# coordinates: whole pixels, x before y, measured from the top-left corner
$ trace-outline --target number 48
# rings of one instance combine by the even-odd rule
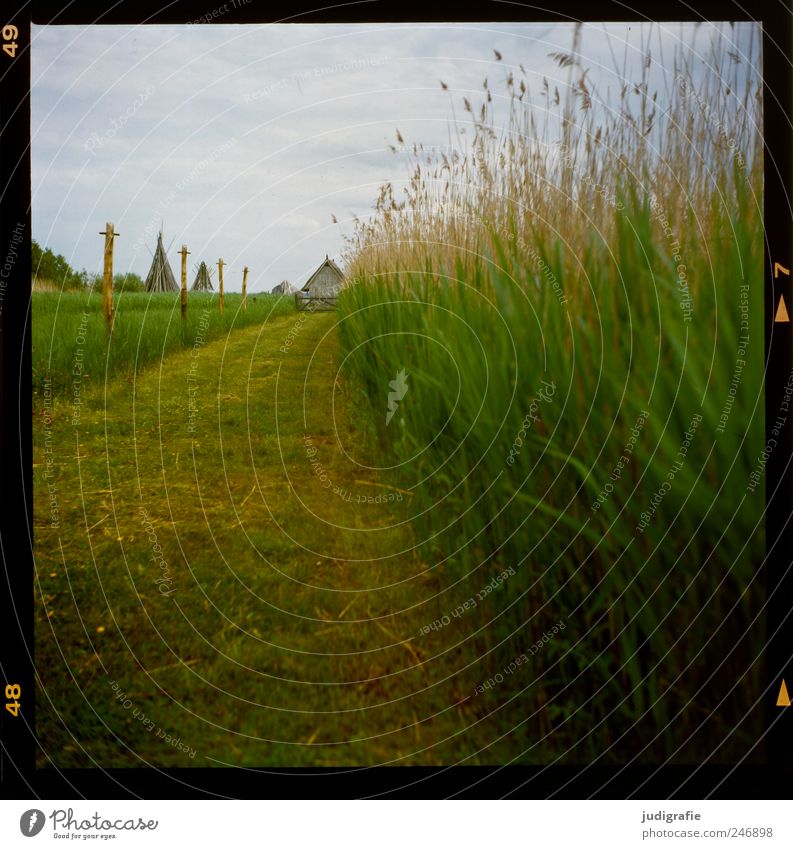
[[[13,702],[7,702],[5,706],[8,711],[15,717],[17,717],[20,706],[19,699],[21,696],[21,688],[19,684],[8,684],[5,688],[5,696],[8,700],[13,699]]]
[[[11,58],[15,58],[15,55],[17,47],[16,39],[18,35],[18,31],[16,26],[10,24],[3,27],[2,31],[3,47],[3,51],[7,53]]]

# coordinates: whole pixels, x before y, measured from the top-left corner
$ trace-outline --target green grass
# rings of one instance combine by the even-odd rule
[[[508,566],[518,571],[493,594],[492,622],[480,610],[466,618],[467,652],[481,678],[505,666],[561,619],[568,626],[538,651],[530,670],[510,675],[483,695],[491,710],[523,724],[527,741],[547,742],[562,761],[734,761],[746,755],[762,729],[761,710],[746,712],[761,692],[762,611],[763,493],[746,491],[763,445],[763,256],[761,144],[740,110],[722,112],[723,139],[694,102],[675,88],[670,103],[658,100],[669,121],[651,134],[644,117],[656,101],[643,83],[623,89],[621,111],[580,111],[578,87],[558,109],[567,119],[561,140],[575,153],[553,165],[540,156],[543,117],[519,101],[517,70],[506,82],[513,109],[508,131],[490,125],[488,102],[465,106],[474,124],[473,141],[452,156],[418,158],[402,204],[385,185],[371,220],[361,223],[349,246],[350,283],[339,302],[344,373],[369,398],[387,455],[414,499],[429,557],[447,584],[441,611],[449,615],[475,588]],[[401,368],[407,370],[409,388],[390,427],[381,422],[383,390]],[[713,102],[740,83],[705,72],[701,90]],[[743,106],[760,96],[755,69],[744,78]],[[575,85],[587,83],[574,46],[569,64]],[[511,758],[531,757],[512,734]],[[680,286],[685,273],[691,309]],[[742,326],[744,296],[748,325]]]
[[[378,458],[350,386],[336,375],[338,344],[332,312],[319,315],[283,316],[208,344],[198,353],[178,351],[125,381],[117,380],[84,394],[79,426],[72,426],[72,398],[35,393],[34,461],[36,605],[37,737],[42,745],[39,766],[214,766],[226,764],[261,766],[476,763],[503,757],[509,745],[486,749],[497,735],[485,720],[484,702],[466,703],[476,684],[456,627],[417,640],[421,627],[439,616],[440,577],[429,569],[411,536],[409,498],[372,503],[370,497],[395,494],[392,474],[359,468],[341,450]],[[338,492],[328,489],[310,459],[316,458]],[[157,729],[181,742],[182,750],[157,735]],[[549,754],[542,745],[534,753],[539,762]],[[53,526],[50,497],[59,509]]]
[[[763,445],[762,145],[746,116],[760,100],[755,68],[722,67],[718,46],[713,73],[697,77],[699,102],[673,85],[657,103],[642,78],[603,102],[579,62],[577,30],[567,68],[571,86],[557,108],[546,88],[546,113],[559,119],[560,139],[537,123],[514,66],[505,80],[512,109],[508,132],[492,132],[488,102],[464,105],[473,125],[469,146],[442,160],[419,161],[402,203],[384,186],[372,219],[361,223],[348,245],[349,282],[335,314],[291,316],[292,300],[265,301],[243,315],[228,301],[197,348],[198,299],[183,339],[175,297],[147,314],[145,296],[122,296],[109,355],[96,303],[81,361],[92,380],[80,384],[82,412],[75,426],[72,394],[45,394],[44,375],[61,391],[72,381],[81,303],[41,293],[34,301],[35,479],[38,698],[37,735],[58,766],[107,765],[290,765],[713,761],[760,760],[761,694],[763,498],[746,490]],[[173,595],[163,597],[140,509],[146,510],[172,576]],[[720,112],[721,134],[699,108],[742,86],[739,109]],[[194,758],[164,743],[142,725],[141,715],[197,752]],[[388,394],[403,369],[408,384],[387,424]],[[403,491],[402,502],[370,503],[365,496]],[[556,140],[566,144],[570,161],[545,156]],[[131,701],[128,710],[117,701],[113,681]],[[679,285],[683,265],[691,309]],[[523,652],[529,659],[505,673]]]
[[[700,290],[690,323],[685,323],[660,244],[633,236],[647,225],[647,210],[629,209],[614,260],[591,244],[586,271],[600,310],[600,324],[560,304],[547,286],[538,289],[507,244],[498,264],[484,261],[460,281],[446,277],[430,288],[421,274],[401,275],[398,287],[388,276],[348,288],[341,302],[341,334],[347,378],[361,382],[380,422],[384,386],[404,367],[410,387],[383,439],[400,471],[401,486],[414,489],[426,512],[424,534],[436,534],[433,559],[453,589],[442,600],[448,614],[478,585],[510,565],[520,570],[499,592],[497,620],[489,625],[471,616],[471,657],[500,669],[560,618],[569,626],[540,654],[541,684],[532,686],[533,711],[544,713],[562,752],[571,746],[575,758],[589,760],[603,751],[601,719],[615,738],[649,715],[662,736],[650,750],[656,758],[675,751],[723,694],[729,706],[711,719],[708,732],[683,748],[683,756],[701,757],[709,740],[719,739],[753,699],[759,679],[751,660],[762,645],[763,631],[750,623],[763,597],[754,572],[763,548],[761,498],[747,496],[746,485],[763,445],[762,238],[747,209],[738,206],[723,213],[724,233],[732,226],[738,238],[714,268],[696,243],[685,245],[689,274],[713,282]],[[749,288],[750,339],[737,396],[723,433],[716,432],[735,369],[740,323],[737,269],[741,261]],[[544,389],[542,381],[556,386],[549,399],[540,401],[512,464],[508,462],[532,402]],[[671,472],[674,479],[647,527],[639,531],[643,515]],[[515,678],[491,696],[499,706],[531,682]],[[672,469],[695,414],[702,416],[679,471]],[[607,757],[624,761],[634,752],[635,740],[630,734]],[[639,433],[623,471],[616,470],[634,429]],[[726,669],[701,692],[708,675],[726,657]],[[607,483],[614,487],[597,510],[592,508]],[[569,265],[555,269],[565,288]],[[728,744],[727,759],[746,741]],[[627,255],[658,259],[649,265]]]
[[[191,347],[199,336],[206,342],[242,328],[260,324],[268,319],[294,312],[293,298],[266,294],[248,295],[246,311],[241,309],[241,294],[226,294],[223,315],[219,310],[217,294],[188,293],[188,324],[182,328],[179,294],[122,293],[114,295],[115,319],[111,343],[108,348],[106,324],[103,317],[101,296],[87,290],[82,292],[34,292],[32,310],[33,387],[40,389],[48,378],[56,392],[67,388],[81,367],[83,382],[97,384],[118,376],[129,376],[135,371],[183,347]]]

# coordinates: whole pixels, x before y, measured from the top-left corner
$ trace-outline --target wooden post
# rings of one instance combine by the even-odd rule
[[[186,245],[183,245],[181,249],[182,262],[181,267],[181,313],[182,321],[185,322],[187,318],[187,255],[190,253],[187,249]]]
[[[121,235],[120,233],[115,233],[113,223],[107,222],[105,231],[100,231],[100,235],[105,235],[104,262],[103,291],[103,311],[109,333],[112,328],[113,313],[112,298],[113,266],[113,260],[114,238]]]
[[[243,269],[242,295],[242,306],[243,310],[247,310],[246,296],[247,286],[247,276],[249,270],[247,266]]]
[[[221,257],[218,261],[219,273],[219,304],[220,312],[223,313],[224,309],[224,299],[223,276],[223,267],[224,263]]]

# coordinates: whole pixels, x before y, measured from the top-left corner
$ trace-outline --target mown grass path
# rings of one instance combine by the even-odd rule
[[[337,380],[335,314],[284,317],[178,353],[132,378],[119,378],[83,398],[78,426],[70,396],[55,396],[48,416],[41,413],[44,396],[36,395],[35,484],[38,702],[38,732],[43,748],[58,766],[193,765],[316,765],[410,763],[492,762],[496,758],[476,754],[488,737],[468,697],[482,675],[466,667],[453,633],[417,637],[422,626],[440,616],[439,579],[412,549],[408,496],[399,503],[385,476],[364,469],[345,454],[377,456],[343,380]]]

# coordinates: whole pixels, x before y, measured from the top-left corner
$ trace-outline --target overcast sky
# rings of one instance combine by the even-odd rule
[[[327,254],[338,259],[353,215],[368,216],[382,181],[392,180],[397,198],[409,173],[406,153],[391,153],[397,127],[408,144],[446,145],[452,101],[460,121],[462,97],[481,95],[483,78],[489,76],[494,95],[502,94],[504,74],[522,64],[530,74],[529,92],[539,95],[543,76],[561,87],[568,77],[547,54],[570,49],[573,26],[512,24],[330,25],[211,25],[130,27],[34,27],[32,46],[32,175],[34,239],[66,257],[73,267],[101,271],[104,223],[112,220],[118,233],[114,270],[147,274],[161,221],[171,263],[178,278],[180,244],[191,250],[189,284],[198,261],[225,259],[224,282],[229,290],[240,290],[243,265],[250,266],[249,290],[266,291],[284,278],[300,286]],[[588,24],[582,42],[583,61],[602,90],[617,83],[605,28]],[[621,64],[627,46],[628,67],[641,63],[641,40],[650,37],[648,26],[608,25],[608,36]],[[663,32],[654,26],[654,64],[663,49],[669,56],[680,36],[693,45],[694,28],[671,25]],[[695,33],[699,48],[707,46],[706,24]],[[658,85],[669,85],[668,75],[653,66]]]

